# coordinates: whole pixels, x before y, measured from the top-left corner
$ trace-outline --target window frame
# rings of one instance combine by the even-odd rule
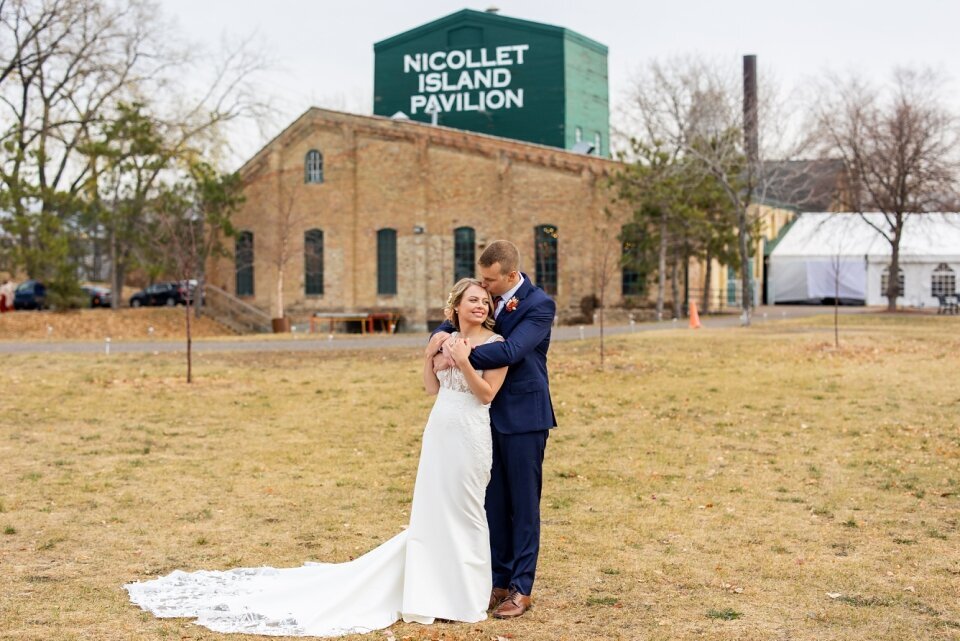
[[[322,184],[324,181],[324,169],[323,154],[317,149],[311,149],[305,154],[304,161],[304,184]]]
[[[376,248],[377,254],[377,296],[396,296],[398,292],[397,280],[397,230],[393,228],[382,228],[377,230],[377,244]]]
[[[464,277],[474,278],[476,274],[476,232],[474,228],[469,226],[462,226],[454,229],[454,236],[453,240],[454,246],[453,264],[454,284]]]
[[[946,263],[941,263],[932,271],[930,279],[931,293],[932,297],[950,296],[957,293],[956,282],[957,282],[956,271]]]
[[[544,290],[549,296],[556,296],[558,292],[559,278],[559,235],[558,226],[553,224],[542,224],[534,227],[534,240],[535,274],[536,284]]]
[[[888,264],[881,273],[880,290],[880,294],[883,298],[887,296],[887,289],[890,271],[890,267]],[[901,298],[905,296],[905,278],[903,269],[899,267],[897,276],[898,284],[898,289],[897,298]]]
[[[304,296],[324,296],[324,231],[318,227],[304,231]],[[314,269],[311,271],[311,258],[315,261]]]
[[[234,256],[235,262],[235,293],[237,297],[255,297],[255,236],[253,231],[244,230],[237,233]],[[245,257],[249,254],[249,262],[241,263],[241,256]],[[249,289],[240,286],[247,284],[247,278],[249,279]]]

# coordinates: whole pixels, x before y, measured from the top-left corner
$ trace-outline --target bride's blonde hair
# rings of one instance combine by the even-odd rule
[[[466,291],[472,286],[477,286],[482,288],[482,284],[479,280],[472,278],[462,278],[455,284],[450,293],[443,311],[446,318],[453,324],[457,331],[460,331],[460,326],[456,311],[459,306]],[[483,323],[483,327],[492,331],[495,325],[494,314],[494,309],[492,303],[492,298],[487,294],[487,303],[488,315]]]

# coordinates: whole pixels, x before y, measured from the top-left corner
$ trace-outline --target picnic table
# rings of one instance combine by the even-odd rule
[[[953,293],[955,294],[938,295],[935,297],[939,300],[938,314],[950,314],[954,315],[960,313],[960,293]]]
[[[395,312],[315,312],[310,319],[310,332],[314,334],[317,330],[317,323],[328,322],[329,333],[333,334],[337,323],[344,323],[355,322],[359,323],[362,335],[373,333],[378,322],[381,328],[389,334],[394,334],[400,319],[400,314]]]

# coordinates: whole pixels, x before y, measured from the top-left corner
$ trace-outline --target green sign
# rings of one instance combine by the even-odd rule
[[[608,153],[609,114],[607,88],[606,47],[566,29],[467,9],[375,44],[375,81],[374,114],[400,117],[569,149],[582,140],[601,143],[597,153]]]

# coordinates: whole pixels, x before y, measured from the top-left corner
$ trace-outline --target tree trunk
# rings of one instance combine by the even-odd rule
[[[710,307],[710,287],[712,275],[712,256],[709,248],[706,253],[705,266],[705,275],[703,296],[702,298],[701,313],[705,314],[709,313]]]
[[[666,284],[666,265],[667,243],[667,230],[666,217],[662,215],[660,223],[660,242],[658,260],[658,288],[656,304],[656,316],[658,321],[663,320],[664,295]]]
[[[284,284],[284,271],[282,268],[278,270],[277,280],[276,305],[275,312],[276,310],[275,318],[284,318],[283,290]]]
[[[891,262],[889,267],[889,271],[886,294],[887,300],[887,312],[895,312],[897,308],[896,303],[899,291],[899,253],[903,224],[903,214],[897,213],[895,217],[894,237],[891,243]]]
[[[184,307],[186,316],[186,344],[187,366],[187,382],[188,384],[192,383],[192,331],[190,313],[191,307],[193,303],[189,298],[187,303]]]
[[[122,277],[117,246],[116,232],[111,230],[109,240],[110,252],[111,309],[116,310],[120,308],[122,295]]]
[[[672,319],[678,319],[681,317],[681,305],[679,283],[679,257],[675,255],[671,257],[671,284],[672,306]]]

